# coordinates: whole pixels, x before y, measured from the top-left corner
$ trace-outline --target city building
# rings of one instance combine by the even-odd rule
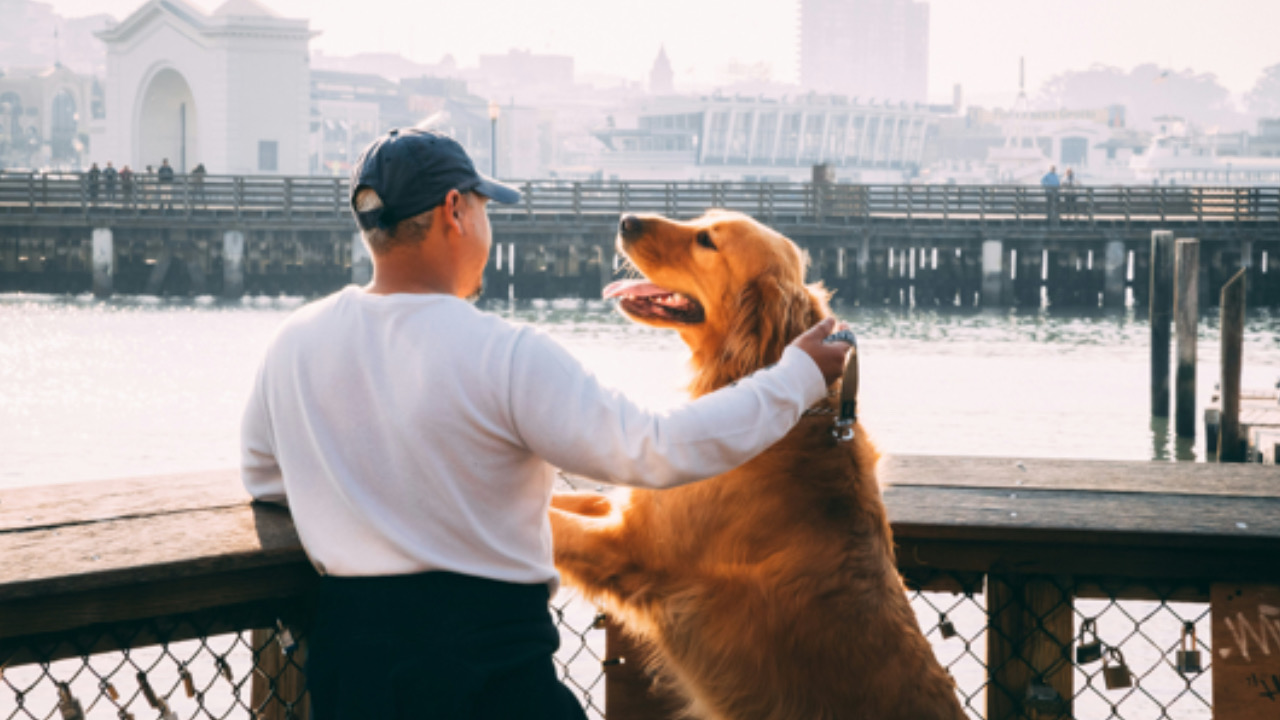
[[[674,93],[674,72],[672,66],[663,46],[655,60],[649,75],[649,93],[656,95],[670,95]]]
[[[926,102],[928,90],[929,5],[913,0],[800,0],[800,84],[807,90],[851,96],[862,101]]]
[[[598,160],[604,178],[643,180],[807,181],[812,177],[812,166],[825,163],[836,171],[838,182],[900,182],[915,177],[941,114],[950,111],[950,106],[938,108],[909,104],[878,105],[858,104],[845,97],[812,94],[795,98],[772,99],[757,97],[671,97],[646,99],[638,106],[632,122],[599,129],[593,134],[605,147]]]
[[[43,168],[80,169],[82,156],[89,146],[92,123],[103,116],[102,89],[94,78],[76,73],[64,66],[42,68],[13,68],[0,74],[0,169],[32,169]]]
[[[213,174],[306,174],[310,168],[310,87],[308,47],[312,35],[307,20],[281,18],[255,0],[228,0],[209,15],[184,0],[149,0],[120,23],[97,34],[107,46],[106,123],[101,142],[93,137],[91,157],[100,163],[109,160],[135,167],[159,166],[165,157],[178,172],[187,172],[200,163]]]

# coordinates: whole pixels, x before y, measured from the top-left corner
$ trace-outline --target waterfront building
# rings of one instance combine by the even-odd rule
[[[186,172],[201,163],[212,174],[305,174],[310,168],[310,114],[308,46],[313,35],[306,20],[281,18],[255,0],[228,0],[209,15],[184,0],[149,0],[118,24],[97,34],[107,45],[106,113],[108,120],[101,142],[92,142],[92,158],[100,163],[110,160],[136,168],[159,165],[165,157],[178,172]]]
[[[812,94],[793,98],[731,97],[667,97],[646,99],[639,104],[629,122],[596,130],[594,134],[604,148],[599,157],[602,175],[607,179],[690,180],[805,181],[811,179],[813,165],[826,164],[835,170],[838,182],[898,182],[914,178],[941,115],[951,108],[901,104],[885,105],[857,104],[846,97]]]
[[[923,102],[927,100],[929,9],[927,4],[910,0],[800,0],[800,80],[804,89],[852,96],[865,100]]]
[[[43,68],[12,68],[0,74],[0,169],[28,169],[45,168],[78,169],[82,167],[81,159],[89,144],[92,124],[102,118],[102,88],[94,78],[76,73],[63,65]]]

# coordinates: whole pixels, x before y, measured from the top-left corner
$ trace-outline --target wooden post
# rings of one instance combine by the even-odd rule
[[[1049,579],[993,575],[988,576],[986,593],[988,617],[987,646],[987,664],[990,684],[987,689],[987,720],[1010,720],[1033,717],[1043,720],[1072,717],[1072,703],[1074,683],[1071,652],[1075,636],[1074,627],[1073,599],[1069,591]],[[1053,688],[1060,699],[1056,712],[1038,708],[1035,715],[1023,702],[1028,699],[1028,688],[1033,682]]]
[[[93,228],[92,233],[92,282],[93,294],[98,298],[109,298],[113,291],[114,263],[114,256],[113,231],[109,228]]]
[[[358,285],[364,285],[370,282],[372,278],[372,263],[368,248],[365,244],[361,232],[353,233],[351,244],[351,283]]]
[[[223,284],[222,297],[229,299],[238,299],[244,295],[244,235],[242,231],[232,230],[224,232],[222,256],[223,266]]]
[[[605,716],[610,720],[673,720],[684,716],[682,712],[684,705],[678,698],[662,692],[645,669],[646,652],[610,620],[606,626],[606,648],[604,664],[605,680]]]
[[[1122,241],[1108,241],[1105,247],[1104,282],[1103,307],[1123,307],[1125,303],[1125,293],[1127,262],[1127,257],[1125,245]]]
[[[1195,239],[1177,239],[1175,253],[1175,272],[1176,276],[1175,299],[1176,310],[1175,321],[1177,348],[1175,429],[1178,436],[1194,439],[1196,431],[1196,378],[1198,314],[1199,300],[1199,241]]]
[[[1168,418],[1170,406],[1170,381],[1171,328],[1173,301],[1173,259],[1174,239],[1172,231],[1152,231],[1150,264],[1150,291],[1149,314],[1151,330],[1151,415]]]
[[[864,230],[861,235],[856,258],[856,272],[855,299],[859,305],[868,305],[870,301],[870,280],[869,276],[870,262],[870,235]]]
[[[985,240],[982,244],[982,284],[981,303],[983,307],[998,307],[1002,301],[1005,273],[1003,265],[1004,251],[1002,240]]]
[[[1218,457],[1220,462],[1242,462],[1245,458],[1245,444],[1241,436],[1239,420],[1242,361],[1243,331],[1245,319],[1246,269],[1242,268],[1226,283],[1221,292],[1220,315],[1221,339],[1221,412],[1219,426]]]
[[[254,629],[250,635],[257,662],[252,676],[251,695],[251,716],[263,720],[310,720],[309,695],[306,691],[306,680],[302,671],[306,662],[307,647],[305,639],[301,639],[290,657],[286,657],[276,639],[276,633],[272,630]]]

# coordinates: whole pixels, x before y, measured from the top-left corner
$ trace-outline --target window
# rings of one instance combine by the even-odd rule
[[[275,172],[278,170],[278,145],[277,141],[259,141],[258,146],[258,171]]]

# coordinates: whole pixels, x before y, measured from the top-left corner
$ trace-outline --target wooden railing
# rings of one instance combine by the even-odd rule
[[[519,206],[492,206],[494,216],[510,220],[548,218],[614,217],[625,212],[658,213],[679,218],[697,215],[709,208],[735,209],[763,219],[792,219],[826,221],[915,220],[962,222],[1094,223],[1137,222],[1239,222],[1280,224],[1280,187],[1169,187],[1119,186],[1048,189],[1035,186],[888,185],[734,182],[612,182],[592,183],[541,180],[516,182],[525,195]],[[346,178],[255,176],[176,176],[171,183],[161,183],[155,175],[135,175],[128,181],[91,183],[84,174],[0,173],[0,216],[75,215],[119,217],[158,217],[178,215],[211,220],[222,218],[332,219],[347,223],[351,222]]]
[[[992,720],[1023,717],[1031,706],[1030,684],[1048,687],[1058,698],[1055,714],[1036,704],[1039,717],[1090,717],[1089,704],[1104,701],[1125,719],[1155,716],[1125,703],[1131,696],[1166,707],[1164,691],[1151,685],[1167,675],[1208,703],[1207,674],[1170,675],[1170,655],[1179,640],[1160,628],[1164,614],[1186,613],[1185,601],[1202,608],[1229,583],[1280,583],[1280,490],[1274,471],[1259,466],[960,458],[897,457],[881,463],[900,566],[915,591],[927,591],[942,619],[923,614],[924,628],[941,655],[951,641],[959,659],[950,666],[970,712]],[[300,654],[282,656],[271,637],[289,626],[305,640],[305,600],[316,576],[305,558],[287,510],[249,503],[233,471],[8,490],[0,510],[0,718],[47,716],[59,681],[84,704],[101,703],[112,710],[147,709],[133,679],[149,673],[158,693],[183,717],[202,716],[209,703],[250,708],[264,717],[305,717]],[[649,685],[630,649],[611,633],[603,671],[608,720],[657,716],[643,690]],[[1073,665],[1078,619],[1100,606],[1103,641],[1129,649],[1135,689],[1104,691],[1098,665]],[[253,629],[249,669],[216,664],[233,652],[210,636]],[[1212,655],[1214,692],[1240,668]],[[1178,617],[1201,625],[1199,651],[1209,644],[1208,612],[1202,609]],[[1159,649],[1150,670],[1140,666],[1134,640]],[[1121,611],[1125,636],[1107,630],[1106,612]],[[89,661],[98,654],[124,652],[128,662]],[[148,645],[163,648],[154,662],[138,659]],[[577,685],[599,687],[597,665]],[[942,624],[958,627],[959,640],[948,640]],[[1123,609],[1120,602],[1146,602],[1145,609]]]

